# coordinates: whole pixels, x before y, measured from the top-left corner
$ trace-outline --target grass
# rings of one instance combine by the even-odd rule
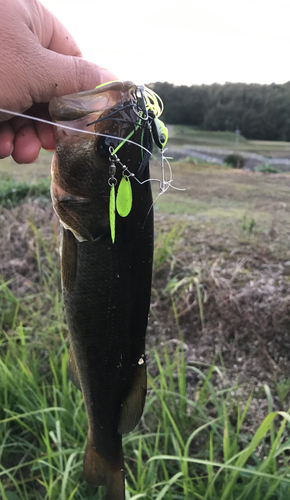
[[[30,199],[43,198],[50,199],[50,179],[48,178],[41,179],[34,183],[33,184],[22,181],[16,181],[8,176],[1,181],[0,188],[0,205],[7,207],[14,206],[18,204],[25,199]]]
[[[213,146],[225,147],[229,147],[233,148],[237,140],[235,133],[231,132],[207,131],[201,130],[191,126],[174,125],[171,132],[170,137],[171,141],[177,143],[181,142],[184,144],[195,144]],[[239,136],[239,143],[245,146],[250,142],[242,136]]]
[[[243,425],[249,413],[250,397],[244,408],[233,392],[233,388],[227,387],[217,391],[212,382],[214,375],[224,384],[226,375],[213,364],[205,372],[196,364],[186,365],[182,340],[172,354],[165,347],[161,353],[154,351],[155,376],[149,376],[149,393],[141,423],[136,431],[124,437],[127,498],[162,499],[231,499],[288,498],[290,493],[290,470],[288,462],[289,439],[286,425],[290,420],[289,413],[271,411],[271,394],[266,386],[265,390],[269,401],[269,413],[252,435],[244,433]],[[10,500],[37,498],[58,499],[79,499],[102,498],[102,490],[96,494],[82,479],[82,463],[87,426],[81,395],[67,378],[67,347],[63,335],[63,318],[52,315],[47,326],[55,330],[54,340],[50,337],[50,348],[46,350],[43,336],[33,340],[28,330],[19,322],[16,315],[9,331],[2,330],[1,355],[0,425],[1,459],[0,473],[2,498]],[[16,301],[9,292],[4,295],[7,285],[2,283],[2,308]],[[192,373],[200,378],[196,388],[188,388],[188,376]],[[287,436],[287,440],[281,443],[282,436]]]
[[[226,271],[240,283],[248,276],[253,279],[250,255],[262,262],[266,261],[265,246],[282,262],[289,260],[289,180],[287,176],[250,174],[189,161],[172,163],[175,186],[186,187],[186,192],[171,191],[157,200],[155,207],[157,217],[152,304],[148,335],[148,394],[143,416],[137,428],[123,439],[126,468],[126,500],[176,500],[187,499],[230,500],[287,500],[290,496],[289,378],[282,374],[271,385],[252,386],[249,393],[247,384],[231,379],[220,351],[208,361],[191,355],[192,346],[202,342],[208,323],[210,284],[206,277],[206,268],[222,291],[225,286]],[[28,252],[37,271],[37,279],[27,287],[25,295],[20,293],[12,280],[0,279],[0,496],[4,500],[102,499],[105,489],[94,490],[84,482],[82,466],[87,430],[87,421],[81,395],[67,377],[67,333],[60,290],[59,260],[54,222],[34,221],[32,217],[29,221]],[[168,325],[177,332],[173,343],[162,333],[157,336],[162,311],[155,303],[165,303]],[[184,339],[183,312],[195,305],[188,300],[195,296],[198,324],[189,321]],[[222,266],[225,260],[231,261],[244,250],[248,265],[239,260],[233,271]],[[9,177],[0,187],[2,197],[6,181],[20,187],[27,182],[15,166],[16,182]],[[263,413],[255,412],[257,401],[265,406]],[[45,177],[49,167],[41,166],[41,177]],[[12,218],[8,228],[11,234],[16,223]],[[1,210],[1,216],[8,220],[8,211]],[[273,272],[276,281],[280,279],[276,267]],[[4,254],[4,234],[2,241],[2,258]],[[158,167],[153,166],[153,178]],[[201,260],[204,253],[206,264]]]
[[[255,167],[255,172],[270,173],[281,173],[281,171],[277,168],[270,166],[272,165],[266,164],[265,164]]]
[[[267,141],[249,140],[240,135],[237,139],[237,135],[233,132],[203,131],[190,126],[175,125],[170,128],[170,135],[169,146],[191,145],[235,150],[238,148],[239,152],[248,152],[255,153],[270,157],[273,156],[290,156],[290,146],[289,142],[275,141]]]
[[[252,427],[251,396],[246,400],[237,395],[238,386],[230,387],[225,370],[217,367],[216,360],[208,366],[195,362],[186,362],[182,336],[173,350],[167,346],[149,351],[149,391],[143,416],[137,429],[124,438],[124,451],[126,466],[126,499],[168,500],[189,499],[227,500],[236,499],[287,499],[290,494],[289,451],[290,447],[289,426],[289,413],[273,411],[271,390],[264,385],[265,397],[268,401],[268,414],[257,427]],[[35,257],[38,261],[40,280],[34,293],[19,299],[9,288],[10,283],[2,281],[0,288],[1,329],[0,388],[0,490],[3,500],[53,499],[101,499],[104,492],[101,487],[97,493],[84,482],[82,468],[87,429],[87,421],[81,395],[67,378],[68,351],[65,338],[66,329],[58,286],[59,280],[56,253],[52,254],[39,229],[33,226],[36,244]],[[156,244],[155,274],[166,261],[173,260],[184,228],[175,227],[168,233],[161,232]],[[176,327],[180,331],[176,305],[172,302]],[[280,384],[279,390],[282,398],[286,389]],[[193,283],[199,286],[199,281],[193,278]]]
[[[15,163],[11,157],[6,158],[0,160],[0,166],[1,178],[5,177],[9,179],[13,179],[15,181],[19,181],[31,183],[38,181],[40,179],[47,178],[50,174],[50,168],[52,157],[52,153],[46,151],[41,149],[39,157],[36,162],[27,165],[19,164]]]
[[[242,218],[246,210],[253,212],[257,217],[265,220],[273,217],[275,211],[274,206],[279,210],[283,203],[287,203],[290,184],[290,179],[287,174],[273,175],[254,174],[240,170],[230,169],[226,167],[207,164],[195,164],[189,159],[171,162],[173,177],[173,186],[184,189],[184,191],[169,189],[165,196],[160,196],[156,201],[156,208],[163,213],[194,214],[199,213],[206,217],[208,211],[222,210],[227,217],[228,210],[233,210],[238,218]],[[155,162],[151,169],[151,177],[160,176],[159,168]],[[153,191],[156,197],[158,192],[154,183]],[[288,219],[287,210],[282,216]]]

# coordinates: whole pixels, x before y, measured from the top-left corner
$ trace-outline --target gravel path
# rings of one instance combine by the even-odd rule
[[[216,148],[212,147],[198,146],[186,145],[186,144],[180,147],[169,147],[166,154],[173,157],[176,160],[190,156],[196,157],[207,162],[212,162],[216,164],[222,164],[225,156],[234,152],[233,150]],[[243,169],[253,171],[256,167],[265,164],[265,163],[277,168],[283,172],[290,171],[290,158],[269,158],[255,153],[245,152],[241,152],[242,156],[247,160]]]

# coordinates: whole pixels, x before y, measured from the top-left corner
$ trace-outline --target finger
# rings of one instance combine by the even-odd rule
[[[47,149],[45,150],[51,151],[55,150],[55,135],[54,126],[47,123],[39,122],[35,122],[35,127],[37,135],[41,143],[42,148]],[[37,115],[39,118],[51,121],[51,118],[49,114],[48,109],[44,112],[38,113]]]
[[[39,122],[36,126],[36,132],[41,144],[41,147],[46,150],[50,151],[54,151],[55,149],[55,142],[54,127],[51,125],[46,124]]]
[[[65,95],[91,89],[102,83],[116,79],[116,76],[111,72],[83,59],[78,57],[68,56],[56,53],[39,46],[38,49],[39,53],[37,59],[30,64],[30,70],[34,78],[31,78],[31,95],[34,102],[49,102],[52,97]],[[38,85],[39,79],[39,75],[41,75],[41,81],[42,85]]]
[[[9,156],[13,153],[14,147],[14,138],[15,134],[13,129],[10,123],[8,122],[3,122],[1,123],[0,124],[0,157],[1,159],[5,158]]]
[[[51,151],[55,150],[55,143],[54,128],[55,128],[52,124],[46,123],[41,122],[43,121],[38,121],[32,120],[32,124],[36,131],[38,137],[41,143],[41,146],[45,149]],[[42,103],[40,104],[34,104],[26,113],[28,117],[34,117],[51,122],[51,117],[50,117],[47,104]]]
[[[19,129],[15,136],[14,145],[14,150],[12,156],[14,160],[18,163],[31,163],[35,161],[38,157],[41,147],[41,143],[38,137],[35,129],[32,123],[28,122]]]
[[[71,35],[58,19],[39,3],[39,15],[41,21],[35,33],[39,40],[41,45],[42,53],[39,57],[45,56],[45,64],[50,77],[47,81],[46,89],[43,89],[44,94],[50,96],[41,102],[47,102],[54,96],[58,96],[91,89],[98,85],[107,81],[115,80],[116,76],[111,72],[94,64],[81,59],[82,54],[77,44]],[[37,58],[38,67],[40,59]],[[63,56],[74,56],[71,58]]]
[[[25,117],[24,115],[22,116],[17,116],[15,117],[11,120],[9,122],[14,131],[14,135],[16,135],[17,132],[26,125],[30,124],[29,123],[29,117]]]
[[[46,47],[50,50],[64,55],[71,55],[77,57],[82,57],[81,51],[74,39],[65,27],[54,17],[53,21],[53,34],[48,46]]]
[[[81,51],[73,37],[61,22],[45,7],[40,3],[38,4],[40,23],[33,31],[38,38],[42,46],[52,51],[65,55],[69,55],[78,57],[82,57]]]

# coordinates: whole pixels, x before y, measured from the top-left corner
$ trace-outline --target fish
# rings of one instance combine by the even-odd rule
[[[88,422],[87,443],[84,458],[84,476],[87,482],[94,487],[106,485],[106,500],[125,500],[124,473],[124,460],[122,448],[122,435],[133,430],[140,420],[143,411],[147,389],[145,338],[150,305],[154,236],[152,201],[149,167],[149,160],[152,149],[152,133],[142,91],[132,82],[115,81],[88,91],[52,99],[49,106],[49,112],[55,124],[66,124],[70,129],[56,127],[56,149],[52,162],[51,194],[53,206],[61,225],[61,272],[64,306],[69,333],[69,376],[76,387],[82,391]],[[121,182],[124,177],[131,205],[121,216],[115,206],[115,194],[121,192]]]

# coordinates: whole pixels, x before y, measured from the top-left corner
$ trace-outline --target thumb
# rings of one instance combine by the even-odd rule
[[[78,57],[60,54],[41,47],[39,49],[41,53],[39,58],[34,59],[33,67],[29,69],[34,73],[34,77],[30,78],[31,86],[30,91],[32,100],[37,103],[42,102],[49,102],[54,97],[92,89],[98,85],[105,82],[118,79],[112,72],[93,63]]]

